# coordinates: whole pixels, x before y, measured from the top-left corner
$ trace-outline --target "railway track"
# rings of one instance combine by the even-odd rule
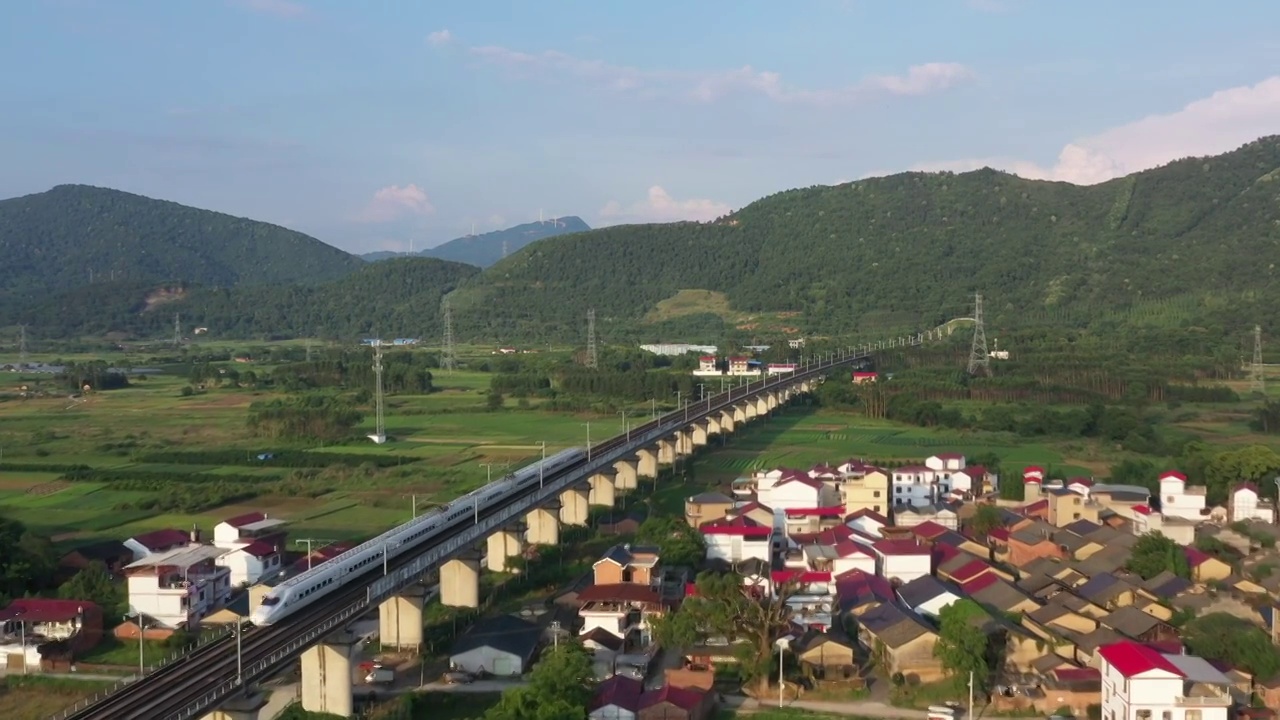
[[[373,609],[368,590],[374,581],[415,561],[418,557],[446,542],[448,538],[525,500],[543,488],[533,486],[480,514],[478,518],[466,517],[449,527],[433,545],[391,560],[385,572],[376,567],[328,599],[266,627],[243,626],[238,655],[233,633],[194,649],[187,655],[83,707],[76,706],[54,716],[52,720],[185,720],[201,716],[239,692],[278,673],[283,664],[300,656],[312,644]],[[746,398],[822,374],[832,368],[866,356],[852,355],[814,366],[796,375],[709,396],[707,400],[666,414],[622,434],[590,446],[589,455],[545,478],[550,485],[568,476],[583,475],[585,469],[613,463],[626,449],[652,442],[651,433],[667,429],[673,432],[696,420],[730,407]]]

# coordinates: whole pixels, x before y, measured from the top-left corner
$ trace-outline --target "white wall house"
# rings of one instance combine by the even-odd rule
[[[194,629],[202,618],[221,608],[229,599],[231,590],[230,569],[216,565],[213,561],[227,550],[205,545],[192,545],[177,548],[140,559],[125,567],[130,614],[141,613],[148,628],[156,625],[175,630],[183,627]]]
[[[1231,681],[1202,658],[1189,655],[1167,655],[1145,645],[1130,640],[1103,646],[1098,652],[1100,660],[1102,720],[1227,720],[1232,703],[1230,693]]]
[[[194,531],[190,533],[174,529],[163,529],[134,536],[125,540],[123,544],[133,555],[133,560],[138,560],[198,541],[198,534]]]
[[[867,510],[861,510],[846,517],[845,524],[856,531],[874,537],[881,537],[883,528],[890,525],[889,520],[883,515]]]
[[[964,469],[966,465],[966,460],[963,454],[953,453],[946,453],[927,457],[924,466],[934,471],[934,479],[942,493],[949,493],[953,487],[952,481],[954,474]]]
[[[931,503],[935,497],[935,471],[927,466],[905,466],[891,470],[891,478],[893,505],[922,505]]]
[[[788,470],[788,475],[768,487],[760,487],[757,492],[758,502],[773,509],[781,521],[784,517],[787,510],[821,508],[840,505],[838,491],[819,480],[810,477],[806,474]]]
[[[733,518],[724,518],[703,524],[700,529],[706,549],[706,559],[711,560],[721,560],[733,563],[738,563],[748,559],[757,559],[766,563],[770,561],[774,530],[772,526],[764,526],[748,517],[741,516]]]
[[[872,547],[877,556],[878,562],[877,574],[889,580],[897,579],[904,584],[917,578],[930,574],[932,569],[932,557],[928,547],[913,540],[881,540],[874,543]]]
[[[834,556],[831,560],[831,570],[834,575],[839,575],[854,570],[861,570],[869,574],[875,574],[877,566],[877,557],[874,551],[869,545],[850,539],[844,539],[833,546]]]
[[[283,534],[282,527],[287,523],[283,519],[268,517],[266,513],[254,512],[231,518],[217,524],[214,529],[213,545],[231,549],[246,545],[256,540]]]
[[[1161,508],[1162,515],[1190,519],[1202,519],[1206,514],[1206,503],[1205,488],[1201,486],[1187,487],[1185,474],[1175,471],[1170,471],[1162,474],[1159,479]]]
[[[1256,520],[1267,523],[1273,523],[1275,519],[1275,508],[1270,502],[1260,498],[1257,486],[1252,483],[1244,483],[1234,487],[1231,492],[1228,507],[1228,518],[1233,522],[1239,521]]]
[[[252,585],[264,578],[279,574],[283,568],[283,549],[263,541],[256,541],[226,552],[215,560],[216,564],[230,570],[230,581],[233,586]]]

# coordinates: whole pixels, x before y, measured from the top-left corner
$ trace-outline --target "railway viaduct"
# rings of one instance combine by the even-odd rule
[[[586,525],[590,506],[612,507],[619,492],[636,489],[641,478],[657,478],[661,469],[707,445],[714,436],[727,436],[814,388],[827,375],[865,362],[878,349],[922,344],[922,335],[811,360],[789,375],[752,381],[689,404],[607,440],[588,446],[586,459],[551,475],[502,505],[481,511],[440,539],[405,554],[306,610],[268,627],[241,626],[140,677],[130,679],[57,715],[55,720],[256,720],[267,698],[255,685],[271,678],[295,660],[301,659],[301,699],[304,709],[350,717],[353,711],[353,663],[359,641],[348,629],[352,622],[376,609],[379,615],[380,643],[393,647],[419,647],[423,640],[424,577],[438,573],[443,605],[477,608],[482,560],[489,571],[506,571],[508,561],[529,546],[558,544],[562,526]]]

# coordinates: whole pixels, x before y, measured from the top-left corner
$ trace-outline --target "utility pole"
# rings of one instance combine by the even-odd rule
[[[487,472],[486,477],[486,485],[491,484],[492,482],[492,470],[495,465],[503,469],[509,468],[509,463],[501,463],[503,464],[488,462],[490,463],[479,463],[480,466],[485,467]]]
[[[967,370],[970,375],[982,374],[990,377],[990,359],[986,339],[984,323],[982,294],[978,293],[975,297],[975,307],[974,314],[975,328]]]
[[[502,259],[507,258],[508,254],[508,241],[504,239],[502,243],[501,254]]]
[[[26,331],[26,325],[24,324],[19,326],[19,361],[21,365],[25,365],[27,360],[28,353],[28,349]]]
[[[175,347],[181,346],[181,329],[180,314],[175,313],[174,318],[174,330],[173,343]]]
[[[1262,333],[1260,325],[1255,325],[1254,332],[1254,341],[1253,360],[1251,368],[1251,392],[1260,394],[1265,397],[1266,392],[1265,385],[1264,366],[1262,360]]]
[[[968,687],[969,693],[968,712],[965,719],[968,720],[974,717],[973,711],[974,703],[974,673],[972,670],[969,675],[969,680]]]
[[[305,544],[307,549],[307,556],[308,570],[312,570],[313,558],[313,545],[327,546],[333,542],[331,539],[313,538],[302,538],[293,540],[295,544]]]
[[[453,371],[456,367],[457,362],[454,341],[451,304],[447,296],[442,302],[444,331],[443,344],[443,350],[441,360],[441,368],[447,371]]]
[[[589,309],[587,313],[588,329],[586,366],[591,369],[598,369],[598,354],[595,325],[596,318],[594,309]]]
[[[377,444],[382,444],[386,442],[384,407],[383,362],[382,340],[374,339],[374,362],[373,367],[375,375],[375,406],[376,426],[375,435],[368,436]]]

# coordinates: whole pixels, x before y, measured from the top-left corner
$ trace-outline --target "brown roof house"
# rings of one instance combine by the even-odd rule
[[[733,507],[735,503],[734,499],[721,493],[713,491],[687,497],[685,503],[685,519],[691,528],[699,528],[705,523],[723,519]]]
[[[658,689],[644,692],[640,697],[635,720],[705,720],[711,717],[715,711],[716,695],[709,692],[703,692],[688,688],[677,688],[668,684]]]
[[[1145,643],[1153,643],[1180,640],[1178,632],[1169,624],[1132,605],[1117,609],[1101,620],[1100,624],[1137,641]]]
[[[934,656],[933,649],[938,639],[936,633],[915,613],[898,605],[886,603],[869,610],[857,618],[859,642],[868,652],[872,664],[887,675],[900,673],[907,677],[913,677],[922,682],[933,682],[945,676],[940,660]]]
[[[595,585],[608,585],[626,583],[633,583],[647,586],[657,584],[659,577],[659,566],[660,556],[657,548],[634,546],[628,543],[612,546],[593,566]]]
[[[840,635],[814,630],[810,630],[792,642],[792,650],[800,662],[813,670],[814,676],[820,679],[847,679],[856,676],[858,669],[856,643]]]

